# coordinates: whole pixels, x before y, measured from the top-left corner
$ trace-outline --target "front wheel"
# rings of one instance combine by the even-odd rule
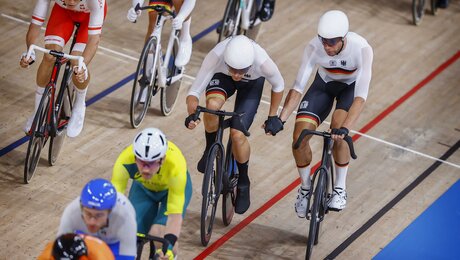
[[[33,177],[40,159],[41,151],[45,144],[48,137],[47,121],[47,117],[51,96],[50,88],[48,86],[43,94],[43,95],[36,113],[30,130],[30,137],[26,157],[25,161],[24,174],[24,183],[28,184]]]
[[[312,254],[313,246],[317,244],[319,235],[320,223],[323,217],[322,214],[325,201],[326,178],[326,172],[321,172],[324,170],[320,170],[317,174],[318,180],[315,187],[314,192],[313,200],[311,206],[311,210],[309,230],[307,244],[306,255],[306,259],[310,259]]]
[[[141,124],[144,119],[150,104],[152,96],[154,92],[157,71],[155,54],[157,50],[157,37],[150,37],[143,49],[137,67],[133,84],[130,107],[130,120],[132,128],[137,128]]]
[[[218,145],[214,145],[209,151],[207,159],[205,174],[203,179],[202,190],[202,197],[201,220],[201,241],[203,246],[207,246],[210,240],[212,234],[212,230],[215,218],[218,200],[220,195],[221,187],[223,152],[222,148]]]
[[[167,64],[168,65],[167,76],[167,83],[165,87],[161,89],[161,111],[164,116],[169,116],[172,112],[175,106],[179,92],[182,80],[182,68],[177,68],[175,65],[175,61],[179,48],[179,43],[177,38],[176,38],[171,52],[171,56]]]
[[[413,21],[414,25],[419,25],[421,22],[425,12],[424,8],[425,4],[425,0],[413,0],[412,5],[412,11]]]
[[[218,42],[219,42],[234,34],[234,30],[238,30],[238,25],[239,21],[236,21],[239,7],[239,0],[228,0],[227,4],[222,21],[218,28],[219,37],[218,38]]]

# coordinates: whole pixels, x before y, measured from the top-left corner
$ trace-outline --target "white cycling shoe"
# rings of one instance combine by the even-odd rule
[[[84,102],[83,105],[77,106],[74,107],[72,111],[72,115],[69,121],[67,129],[67,136],[70,137],[74,137],[78,136],[81,132],[83,127],[85,115],[86,108],[86,104]]]
[[[346,206],[347,199],[347,195],[346,191],[341,188],[336,187],[336,188],[333,189],[333,195],[331,199],[329,200],[328,205],[329,209],[335,211],[339,211],[345,208]]]
[[[298,217],[301,218],[305,218],[308,210],[308,201],[310,198],[310,190],[304,190],[303,188],[299,187],[298,189],[298,193],[295,204],[295,213],[296,211]]]
[[[186,39],[181,39],[180,42],[179,50],[177,56],[175,60],[175,66],[179,68],[184,66],[190,61],[192,50],[192,39],[189,34],[188,36],[184,37]]]
[[[33,116],[30,116],[27,120],[25,125],[23,129],[26,134],[28,134],[33,123],[33,122],[35,115],[31,115]]]

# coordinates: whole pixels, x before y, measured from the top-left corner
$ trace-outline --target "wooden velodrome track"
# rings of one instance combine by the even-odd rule
[[[426,15],[419,27],[411,25],[410,0],[343,1],[277,0],[274,18],[262,26],[258,41],[275,61],[284,77],[287,90],[293,85],[304,46],[315,35],[318,18],[325,10],[340,9],[348,13],[351,30],[363,35],[374,48],[373,78],[366,107],[354,129],[364,135],[355,135],[355,146],[359,158],[351,163],[348,181],[348,207],[342,212],[328,214],[321,230],[320,242],[314,249],[313,258],[371,259],[460,177],[460,155],[458,151],[460,135],[460,51],[460,1],[452,1],[448,10],[440,10],[437,16]],[[90,65],[92,80],[88,93],[85,127],[79,138],[67,139],[57,165],[49,168],[44,152],[35,177],[29,185],[22,184],[24,162],[27,145],[16,142],[24,137],[22,128],[33,107],[36,64],[24,71],[18,67],[19,56],[25,49],[25,36],[33,7],[32,1],[0,1],[0,32],[1,36],[0,57],[0,259],[30,259],[36,257],[47,242],[54,238],[63,209],[80,191],[84,183],[95,177],[110,178],[112,165],[121,150],[130,143],[138,130],[131,129],[128,115],[132,81],[120,82],[135,71],[143,40],[147,21],[145,13],[137,24],[130,24],[125,17],[130,1],[107,0],[109,9],[98,54]],[[230,227],[224,227],[218,212],[211,243],[206,249],[200,245],[201,174],[196,171],[196,164],[204,146],[203,126],[194,131],[186,130],[182,123],[186,116],[185,95],[204,57],[217,41],[217,34],[213,31],[195,38],[192,59],[188,66],[177,106],[170,117],[160,116],[158,96],[154,97],[154,103],[142,127],[153,126],[163,129],[169,138],[181,148],[188,162],[192,177],[194,194],[182,229],[180,258],[239,259],[304,259],[308,222],[297,217],[293,209],[298,177],[290,147],[294,115],[289,119],[283,132],[274,137],[266,136],[260,126],[267,117],[270,86],[266,85],[262,102],[252,128],[250,140],[252,151],[250,163],[251,193],[251,208],[243,215],[236,215]],[[226,0],[197,1],[192,20],[192,37],[197,35],[221,20]],[[321,142],[319,138],[311,142],[315,151],[313,164],[318,163]],[[102,92],[114,86],[121,86],[113,92]],[[441,163],[435,159],[443,157]]]

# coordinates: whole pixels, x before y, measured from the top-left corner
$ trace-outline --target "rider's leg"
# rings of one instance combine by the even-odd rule
[[[55,61],[55,57],[49,54],[44,54],[42,61],[39,66],[37,73],[36,82],[37,84],[35,93],[34,110],[33,114],[29,117],[23,130],[27,133],[29,131],[36,113],[46,86],[49,82],[53,67]],[[59,51],[62,51],[63,48],[59,45],[55,44],[46,44],[45,47],[47,49],[51,49]]]
[[[179,40],[180,44],[178,53],[177,57],[175,61],[175,65],[178,67],[182,67],[186,65],[189,61],[191,56],[192,48],[192,39],[190,35],[191,15],[189,15],[183,22]],[[185,0],[173,0],[173,3],[174,7],[178,14],[180,14],[182,5],[184,1]]]
[[[350,155],[348,145],[344,140],[338,140],[334,142],[333,152],[333,156],[335,161],[335,167],[336,177],[335,179],[333,196],[329,203],[329,208],[340,210],[346,207],[346,180],[348,169],[348,164],[350,159]],[[331,128],[340,128],[345,120],[347,116],[348,112],[342,109],[336,109],[332,116]]]

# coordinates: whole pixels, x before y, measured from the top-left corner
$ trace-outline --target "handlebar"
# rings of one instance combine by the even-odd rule
[[[49,54],[55,57],[65,58],[67,59],[74,60],[78,60],[78,69],[81,70],[83,66],[83,63],[84,59],[82,56],[78,56],[66,54],[65,53],[54,50],[51,50],[40,47],[36,45],[32,44],[29,48],[29,49],[26,56],[26,60],[29,60],[33,51],[36,50]]]
[[[167,9],[162,5],[158,5],[146,6],[141,7],[139,3],[135,6],[134,10],[136,11],[136,12],[140,10],[154,10],[158,13],[162,13],[165,12],[172,16],[174,19],[176,16],[175,12]]]
[[[325,138],[331,138],[332,134],[326,131],[322,132],[307,129],[303,129],[299,137],[293,146],[294,149],[298,149],[303,139],[308,135],[316,135],[321,136]],[[357,159],[357,155],[355,153],[353,143],[351,136],[347,135],[343,138],[346,141],[349,147],[351,157],[354,159]]]
[[[245,113],[229,112],[222,110],[212,110],[204,107],[198,106],[197,106],[193,119],[194,121],[198,120],[200,113],[203,112],[212,114],[216,115],[220,117],[237,117],[239,121],[239,122],[243,127],[243,129],[239,129],[237,130],[242,130],[245,136],[249,137],[251,135],[250,134],[243,124],[241,116]]]
[[[160,237],[152,236],[148,234],[137,233],[137,238],[142,240],[153,241],[162,243],[162,250],[164,254],[166,254],[169,246],[169,241],[165,239]]]

